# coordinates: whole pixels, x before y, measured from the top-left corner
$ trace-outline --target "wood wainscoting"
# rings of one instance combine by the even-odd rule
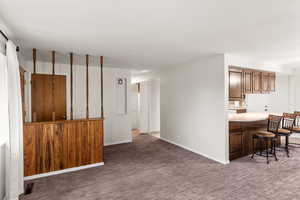
[[[103,162],[103,118],[99,118],[95,119],[69,120],[43,122],[24,123],[24,176],[30,176],[50,172],[97,163]]]

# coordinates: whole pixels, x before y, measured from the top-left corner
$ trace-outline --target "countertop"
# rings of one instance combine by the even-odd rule
[[[280,113],[269,113],[265,112],[259,113],[254,112],[251,112],[247,113],[238,113],[240,114],[234,113],[228,113],[228,120],[231,122],[251,122],[260,121],[268,119],[269,114],[278,115],[283,115]]]

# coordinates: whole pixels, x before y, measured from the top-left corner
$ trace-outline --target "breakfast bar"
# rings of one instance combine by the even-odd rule
[[[251,154],[253,149],[252,144],[252,138],[253,134],[259,130],[266,130],[268,121],[268,117],[270,113],[253,113],[228,113],[229,127],[229,159],[232,160]],[[279,145],[281,141],[277,140],[277,145]],[[257,148],[256,142],[254,144]],[[279,115],[281,114],[276,114]]]

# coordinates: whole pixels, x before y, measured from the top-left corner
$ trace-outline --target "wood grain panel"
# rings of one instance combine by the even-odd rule
[[[32,93],[31,91],[32,99],[32,110],[33,122],[37,121],[39,122],[46,121],[50,121],[54,118],[57,120],[62,120],[66,119],[66,76],[62,75],[58,75],[36,74],[32,74],[31,81],[32,79]],[[54,112],[55,116],[52,116]]]
[[[103,162],[103,118],[98,119],[84,120],[71,120],[48,122],[24,123],[24,174],[27,176],[70,168],[96,163]]]
[[[35,174],[37,171],[37,157],[35,156],[30,156],[33,155],[38,155],[37,148],[37,143],[36,139],[37,137],[36,135],[37,131],[37,127],[33,126],[28,126],[25,128],[24,135],[23,137],[24,141],[24,150],[24,168],[27,169],[26,172],[25,176],[29,174]]]
[[[34,121],[48,121],[52,120],[52,112],[53,108],[52,103],[52,76],[41,74],[32,74],[31,80],[32,82],[31,88],[32,100],[32,116],[35,116],[33,120]]]
[[[66,118],[66,76],[62,75],[56,75],[52,77],[54,78],[54,80],[53,85],[54,83],[54,101],[55,107],[54,105],[55,111],[54,109],[55,115],[55,119],[58,120],[65,120]]]
[[[68,147],[67,168],[76,167],[74,166],[80,165],[81,161],[76,156],[76,152],[77,152],[81,149],[75,148],[77,147],[77,143],[76,142],[81,140],[81,135],[78,134],[78,131],[80,131],[76,126],[77,124],[70,123],[65,125],[67,129],[68,137]]]

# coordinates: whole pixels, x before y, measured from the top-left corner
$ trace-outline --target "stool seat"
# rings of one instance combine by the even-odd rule
[[[264,130],[260,131],[257,131],[255,134],[259,137],[264,137],[271,138],[277,136],[271,132],[267,131],[262,131]]]
[[[300,126],[294,126],[293,131],[298,132],[300,132]]]
[[[283,129],[281,128],[279,129],[278,129],[277,133],[281,134],[290,135],[291,133],[291,131],[287,129]]]

